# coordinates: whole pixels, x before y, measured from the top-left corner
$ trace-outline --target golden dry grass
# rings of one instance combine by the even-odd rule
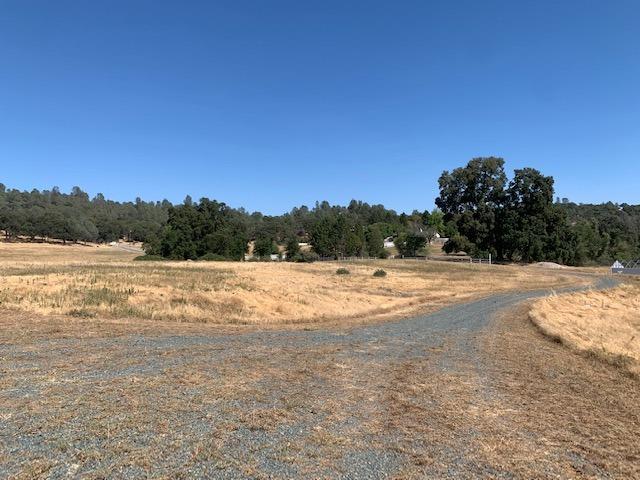
[[[640,374],[640,282],[630,282],[611,290],[582,292],[567,295],[553,296],[537,301],[533,306],[530,314],[533,321],[545,334],[579,351],[596,355],[612,363],[624,366],[633,373]]]
[[[19,266],[70,263],[80,262],[103,263],[119,262],[132,260],[137,254],[118,249],[106,245],[86,244],[88,245],[74,244],[67,245],[40,243],[8,243],[0,241],[0,266]]]
[[[88,318],[129,318],[187,322],[252,324],[261,325],[352,319],[371,320],[405,316],[436,309],[448,304],[499,292],[575,284],[577,279],[571,272],[506,266],[488,266],[405,260],[367,261],[345,264],[330,262],[310,264],[210,262],[133,262],[134,254],[107,247],[66,246],[33,244],[0,244],[0,303],[2,307],[49,315],[65,315]],[[371,274],[379,268],[386,269],[388,276],[375,279]],[[338,266],[347,266],[350,275],[335,275]]]

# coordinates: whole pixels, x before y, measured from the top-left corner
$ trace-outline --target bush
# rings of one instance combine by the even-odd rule
[[[319,258],[319,257],[316,253],[312,252],[301,252],[294,257],[293,256],[292,261],[300,263],[312,263],[320,259]]]
[[[133,259],[135,261],[163,261],[167,260],[163,257],[159,255],[140,255],[142,256],[138,256]]]
[[[446,253],[455,253],[460,252],[471,253],[471,251],[474,247],[472,243],[464,236],[460,235],[456,235],[452,237],[444,244],[443,249]]]
[[[385,277],[387,274],[385,270],[381,269],[377,269],[373,274],[374,277]]]
[[[344,268],[339,268],[336,270],[336,274],[339,275],[346,275],[350,274],[350,271],[348,269]]]
[[[405,233],[400,233],[395,240],[395,245],[400,255],[404,257],[416,257],[422,249],[426,247],[426,238],[423,234]]]
[[[221,255],[213,253],[207,253],[203,255],[197,260],[202,261],[228,261],[230,260],[222,255]]]

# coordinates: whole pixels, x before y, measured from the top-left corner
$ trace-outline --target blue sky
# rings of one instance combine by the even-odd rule
[[[98,192],[122,201],[137,197],[181,201],[188,192],[195,198],[206,196],[249,209],[276,214],[319,199],[342,204],[354,198],[406,211],[433,207],[439,173],[465,163],[474,156],[504,156],[508,171],[528,165],[555,177],[557,194],[577,202],[640,202],[640,2],[634,1],[412,1],[228,1],[224,2],[98,1],[41,1],[3,0],[0,11],[0,182],[19,189],[81,186],[92,195]]]

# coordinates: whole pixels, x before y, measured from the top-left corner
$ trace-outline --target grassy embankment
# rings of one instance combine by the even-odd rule
[[[552,296],[538,301],[534,304],[530,314],[532,321],[543,333],[575,350],[589,355],[593,355],[615,365],[619,366],[636,375],[640,375],[640,280],[630,280],[617,288],[603,291],[590,291],[564,295]]]

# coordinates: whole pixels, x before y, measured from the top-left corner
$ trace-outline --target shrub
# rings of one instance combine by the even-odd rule
[[[320,258],[319,257],[316,253],[312,252],[301,252],[294,257],[293,257],[292,261],[300,263],[312,263],[318,260]]]
[[[387,274],[385,270],[381,269],[377,269],[373,274],[374,277],[385,277]]]
[[[339,275],[346,275],[350,274],[350,271],[348,269],[344,268],[339,268],[336,270],[336,274]]]
[[[165,258],[159,255],[150,255],[146,254],[148,255],[143,255],[135,257],[133,260],[136,261],[162,261],[166,260]]]
[[[228,261],[230,260],[222,255],[213,253],[207,253],[203,255],[197,260],[202,261]]]
[[[464,236],[456,235],[452,237],[444,244],[443,249],[446,253],[455,253],[460,252],[471,253],[471,250],[474,248],[472,243]]]

